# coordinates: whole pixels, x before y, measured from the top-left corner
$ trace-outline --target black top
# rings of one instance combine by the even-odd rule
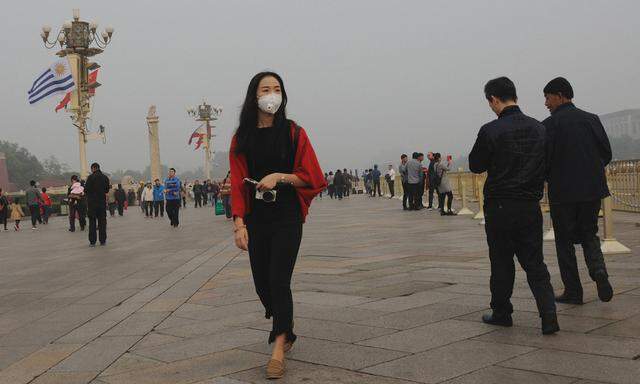
[[[576,108],[572,103],[567,103],[558,107],[551,116],[543,121],[547,134],[547,175],[549,199],[551,203],[559,203],[582,202],[597,200],[609,196],[605,172],[605,166],[612,160],[612,152],[609,140],[598,116]]]
[[[293,161],[295,155],[288,125],[277,126],[257,129],[247,156],[250,177],[257,181],[272,173],[292,173]],[[275,202],[267,203],[262,200],[255,199],[255,191],[253,187],[250,194],[254,197],[251,201],[251,212],[248,216],[248,220],[263,223],[273,223],[292,222],[296,223],[302,220],[300,204],[294,187],[289,185],[276,185],[277,194]]]
[[[88,204],[90,207],[95,206],[100,206],[104,207],[106,203],[106,193],[108,193],[110,186],[110,182],[107,176],[103,174],[99,169],[88,176],[85,184],[84,189]]]
[[[543,193],[545,166],[545,128],[540,122],[523,114],[518,106],[509,106],[503,110],[497,119],[484,125],[479,131],[477,139],[469,156],[469,166],[471,171],[475,173],[488,172],[487,180],[484,186],[484,199],[502,199],[541,200]]]

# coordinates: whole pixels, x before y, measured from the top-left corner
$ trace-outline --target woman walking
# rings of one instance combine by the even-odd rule
[[[457,214],[452,211],[453,192],[450,181],[447,174],[450,170],[451,164],[451,159],[447,159],[446,164],[442,161],[440,152],[434,155],[436,178],[437,187],[440,212],[441,216],[453,216]],[[445,199],[446,201],[446,212],[445,209]]]
[[[293,306],[290,283],[302,236],[302,227],[312,200],[325,186],[325,179],[306,132],[294,122],[286,118],[287,95],[281,77],[273,72],[262,72],[253,77],[250,82],[240,116],[240,123],[231,143],[230,156],[232,195],[232,207],[236,245],[243,250],[248,250],[255,287],[258,295],[265,309],[265,318],[272,318],[273,323],[268,342],[274,344],[272,355],[266,369],[266,377],[271,380],[283,377],[285,371],[284,353],[291,349],[296,339],[293,329]]]
[[[231,181],[230,170],[222,182],[222,187],[221,185],[220,193],[222,197],[222,201],[225,212],[226,219],[231,219],[232,217],[231,199],[232,187]]]
[[[143,190],[141,194],[141,200],[146,218],[151,218],[153,214],[153,203],[154,199],[153,195],[153,191],[151,183],[147,183]]]

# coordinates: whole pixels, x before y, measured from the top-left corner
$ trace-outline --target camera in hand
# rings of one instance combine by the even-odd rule
[[[269,190],[261,191],[257,189],[256,190],[255,198],[259,200],[262,200],[267,203],[271,203],[276,201],[277,191],[275,190]],[[254,186],[258,184],[259,183],[255,180],[249,178],[245,178],[244,181],[248,183],[253,184]]]

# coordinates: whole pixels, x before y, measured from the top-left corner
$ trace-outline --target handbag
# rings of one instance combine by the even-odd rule
[[[216,216],[220,215],[224,215],[225,213],[224,204],[223,206],[222,200],[217,200],[215,206],[215,214]]]

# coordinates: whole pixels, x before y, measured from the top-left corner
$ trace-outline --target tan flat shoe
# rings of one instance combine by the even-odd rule
[[[283,377],[285,373],[285,366],[283,360],[282,362],[274,359],[271,359],[268,363],[266,369],[266,378],[271,380],[272,379],[279,379]]]
[[[285,353],[289,352],[293,347],[294,342],[289,342],[289,341],[285,343],[283,349]]]

